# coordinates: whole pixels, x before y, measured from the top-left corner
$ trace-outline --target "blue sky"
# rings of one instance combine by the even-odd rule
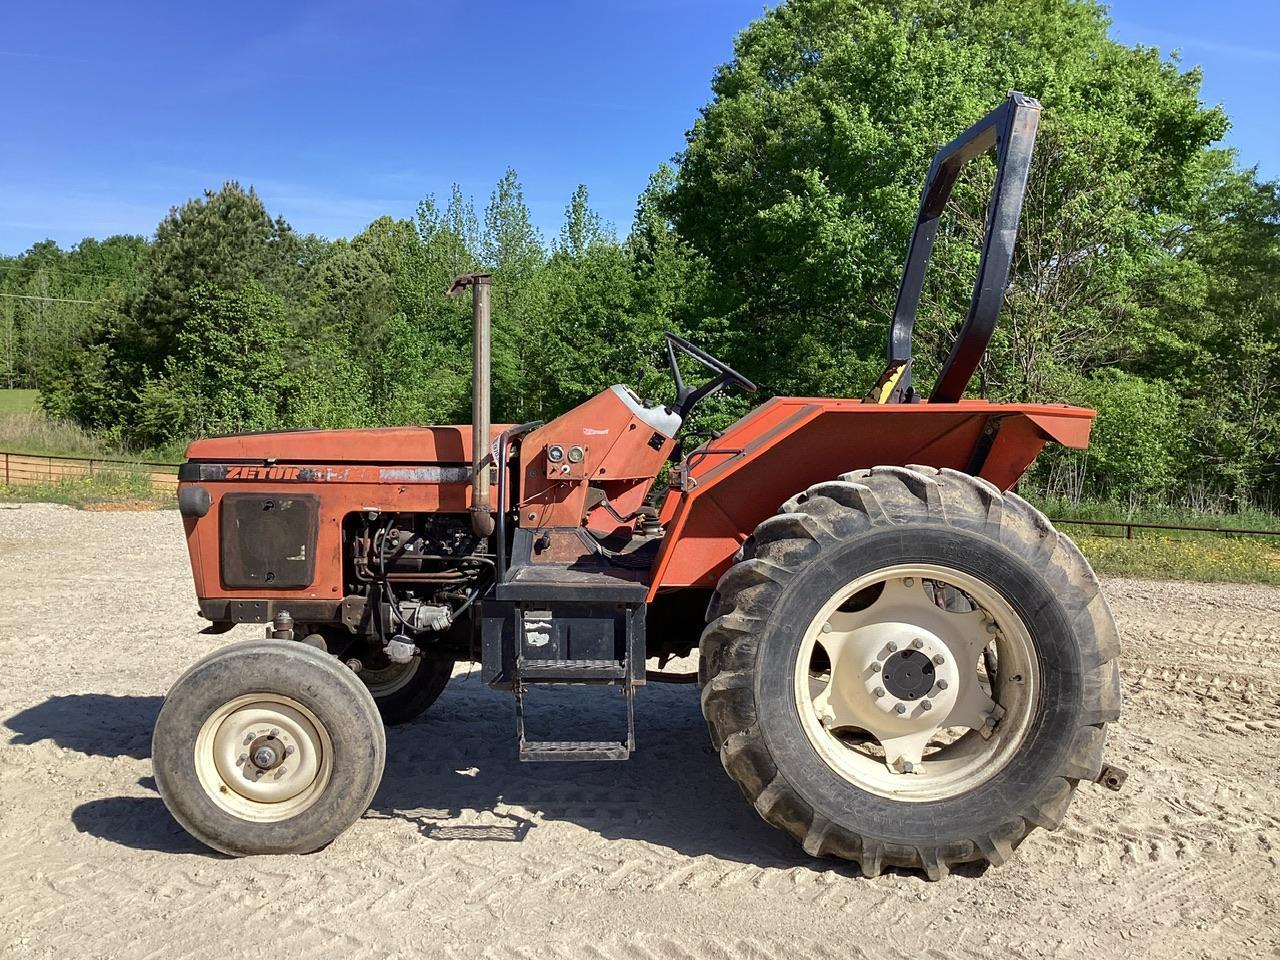
[[[149,234],[170,206],[230,178],[255,185],[269,207],[303,231],[349,237],[377,215],[410,216],[420,198],[457,182],[482,206],[505,166],[519,170],[536,224],[553,236],[575,184],[586,182],[595,208],[624,231],[636,198],[655,166],[681,149],[683,134],[707,98],[713,68],[730,57],[733,36],[763,10],[761,0],[620,0],[519,2],[177,3],[40,2],[8,3],[0,14],[0,81],[6,94],[0,153],[0,253],[16,253],[46,236],[68,246],[81,238],[125,232]],[[1280,5],[1266,0],[1118,0],[1111,6],[1117,40],[1182,50],[1184,64],[1203,64],[1205,99],[1224,104],[1234,123],[1227,140],[1268,177],[1280,176],[1280,124],[1274,98],[1280,87]]]

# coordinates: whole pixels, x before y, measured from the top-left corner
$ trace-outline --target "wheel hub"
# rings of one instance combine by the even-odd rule
[[[934,688],[935,678],[935,668],[930,658],[919,650],[905,650],[893,654],[883,662],[882,671],[887,692],[900,700],[909,701],[919,700]]]
[[[264,737],[258,737],[250,746],[249,756],[254,766],[263,771],[269,771],[282,764],[288,750],[287,746],[277,737],[269,735]]]
[[[276,694],[245,695],[224,705],[207,719],[197,739],[196,757],[197,773],[208,795],[217,805],[243,819],[265,821],[284,819],[306,808],[317,799],[329,778],[328,735],[314,715],[295,701]]]
[[[816,617],[799,655],[806,669],[797,675],[797,695],[814,724],[805,728],[819,750],[846,778],[893,796],[935,797],[979,780],[1003,763],[1027,723],[1034,698],[1034,682],[1022,686],[1024,676],[1035,676],[1024,627],[1001,597],[980,581],[957,570],[927,565],[905,565],[854,582]],[[993,699],[994,680],[980,665],[987,645],[997,643],[1001,668],[1009,667],[1002,696],[1020,709],[1014,727],[1001,722],[1007,710]],[[1016,628],[1017,643],[1007,643],[1004,624]],[[809,657],[819,646],[825,654],[825,665]],[[852,599],[875,586],[877,593],[855,603]],[[873,743],[877,749],[868,753],[857,745]],[[931,780],[916,789],[905,782]]]

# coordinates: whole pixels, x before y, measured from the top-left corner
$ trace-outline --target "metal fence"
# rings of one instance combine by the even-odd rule
[[[19,486],[56,483],[66,479],[91,477],[105,473],[147,474],[153,489],[159,492],[176,493],[178,464],[171,463],[103,458],[59,457],[0,451],[0,482],[5,486]]]
[[[1280,530],[1273,530],[1238,528],[1223,528],[1174,525],[1129,521],[1116,521],[1073,519],[1057,519],[1050,521],[1056,525],[1072,525],[1124,529],[1123,539],[1133,540],[1133,530],[1183,531],[1228,536],[1280,536]],[[1121,534],[1114,534],[1118,539]]]

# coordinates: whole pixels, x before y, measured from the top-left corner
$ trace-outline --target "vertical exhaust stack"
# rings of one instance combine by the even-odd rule
[[[462,275],[454,280],[448,291],[449,296],[457,296],[469,285],[473,291],[473,313],[472,444],[472,497],[470,509],[471,522],[474,533],[479,537],[486,538],[492,535],[495,527],[491,500],[488,463],[490,453],[491,325],[490,287],[491,275],[484,273]]]

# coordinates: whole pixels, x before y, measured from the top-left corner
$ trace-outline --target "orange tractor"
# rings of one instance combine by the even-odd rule
[[[1040,106],[1017,93],[936,155],[925,186],[893,319],[887,372],[864,400],[774,396],[729,428],[692,447],[680,435],[698,401],[724,387],[756,392],[750,379],[677,335],[666,335],[675,399],[650,404],[614,385],[549,423],[489,423],[489,277],[460,277],[453,292],[473,288],[473,421],[470,425],[232,435],[193,442],[180,475],[179,498],[201,612],[215,634],[241,623],[267,623],[266,639],[223,646],[188,670],[169,691],[155,729],[153,754],[157,787],[177,821],[207,845],[230,854],[307,852],[324,846],[366,811],[380,782],[385,758],[384,724],[413,720],[441,694],[457,661],[479,661],[484,682],[513,693],[519,757],[532,761],[621,761],[635,750],[634,691],[666,675],[645,663],[696,654],[703,712],[723,765],[764,819],[792,835],[810,855],[855,859],[870,876],[887,866],[916,867],[937,878],[958,862],[1002,863],[1035,827],[1056,828],[1081,780],[1116,784],[1123,773],[1102,763],[1106,725],[1119,716],[1118,635],[1095,576],[1075,545],[1011,489],[1047,442],[1085,447],[1094,412],[1061,405],[1009,405],[961,398],[993,332],[1008,276]],[[911,331],[938,221],[962,165],[994,147],[997,169],[974,296],[952,352],[926,401],[911,384]],[[523,723],[530,691],[544,684],[613,685],[624,695],[626,731],[592,740],[530,739]],[[684,382],[691,364],[706,370],[701,384]],[[670,482],[659,495],[652,485],[668,463]]]

